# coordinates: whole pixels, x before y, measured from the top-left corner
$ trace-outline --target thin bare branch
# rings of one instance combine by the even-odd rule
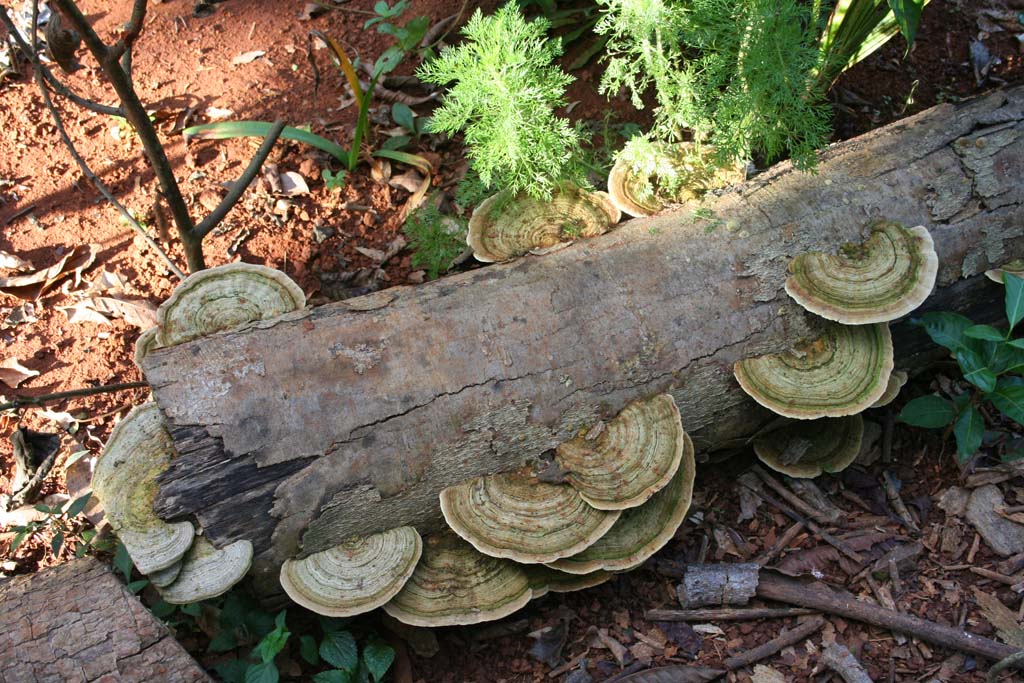
[[[116,59],[120,59],[123,55],[127,57],[127,67],[122,61],[122,66],[130,76],[130,53],[135,41],[141,33],[144,23],[147,7],[147,0],[134,0],[131,17],[128,23],[124,25],[122,36],[110,49],[110,55]]]
[[[196,226],[193,232],[194,238],[201,239],[214,229],[237,202],[256,176],[280,135],[285,125],[284,120],[277,120],[270,129],[261,145],[240,178],[233,185],[231,189],[212,212]]]
[[[17,396],[11,401],[0,405],[0,411],[4,411],[29,406],[41,406],[71,398],[116,392],[139,388],[149,388],[147,382],[129,382],[104,385],[60,392],[33,397]]]

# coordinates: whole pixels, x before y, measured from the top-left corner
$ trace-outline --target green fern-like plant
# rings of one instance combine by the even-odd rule
[[[552,62],[561,52],[560,43],[545,36],[550,23],[542,17],[528,23],[512,3],[485,17],[478,9],[462,31],[466,42],[446,49],[436,58],[423,64],[416,72],[421,80],[439,85],[454,83],[433,116],[430,130],[451,135],[463,130],[470,163],[485,185],[515,192],[524,191],[535,197],[548,197],[557,182],[571,177],[574,166],[572,162],[581,141],[581,132],[566,119],[555,115],[555,109],[565,104],[565,89],[573,79]]]

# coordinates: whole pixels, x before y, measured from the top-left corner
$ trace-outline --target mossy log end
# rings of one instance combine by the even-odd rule
[[[859,240],[864,223],[877,216],[930,229],[941,261],[937,289],[922,309],[954,309],[986,322],[1000,318],[1001,290],[979,274],[1024,252],[1024,87],[954,105],[943,105],[828,149],[815,176],[781,164],[735,190],[655,217],[628,221],[612,232],[553,253],[481,269],[413,288],[397,288],[154,352],[145,362],[147,375],[181,455],[162,479],[156,510],[168,519],[195,516],[216,545],[246,537],[257,546],[256,577],[270,591],[283,559],[324,549],[349,536],[409,524],[426,531],[440,522],[440,489],[471,477],[510,469],[549,450],[595,420],[615,415],[631,399],[672,392],[701,454],[737,446],[770,417],[741,392],[730,370],[739,358],[782,350],[808,333],[813,321],[783,293],[787,262],[802,251],[836,250],[841,243]],[[919,368],[935,357],[934,348],[919,330],[905,323],[893,326],[898,368]]]

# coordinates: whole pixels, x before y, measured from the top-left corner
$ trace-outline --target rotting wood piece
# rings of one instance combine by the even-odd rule
[[[956,105],[944,105],[838,145],[823,154],[817,176],[781,164],[734,191],[663,215],[627,222],[611,232],[548,255],[464,273],[416,288],[395,288],[388,300],[354,311],[355,299],[155,352],[143,362],[156,399],[167,417],[180,456],[164,476],[156,510],[167,519],[194,515],[215,544],[248,537],[258,547],[254,570],[272,591],[281,562],[293,555],[323,550],[346,538],[408,524],[424,532],[439,527],[439,490],[470,478],[514,469],[641,397],[671,392],[699,452],[739,446],[768,419],[737,387],[728,369],[739,358],[777,352],[807,333],[807,316],[783,293],[787,262],[799,252],[832,249],[859,238],[862,226],[873,216],[929,228],[941,262],[936,293],[918,310],[958,310],[980,323],[1001,319],[1000,298],[981,272],[1024,255],[1024,126],[1020,112],[1024,89],[1019,88]],[[916,369],[941,353],[919,329],[900,323],[893,326],[898,368]]]

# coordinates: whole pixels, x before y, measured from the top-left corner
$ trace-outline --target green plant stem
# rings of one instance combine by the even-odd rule
[[[124,391],[133,389],[150,387],[147,382],[129,382],[104,385],[42,395],[34,397],[22,396],[16,396],[13,400],[6,403],[0,404],[0,412],[30,406],[40,407],[48,403],[56,402],[71,398]]]

